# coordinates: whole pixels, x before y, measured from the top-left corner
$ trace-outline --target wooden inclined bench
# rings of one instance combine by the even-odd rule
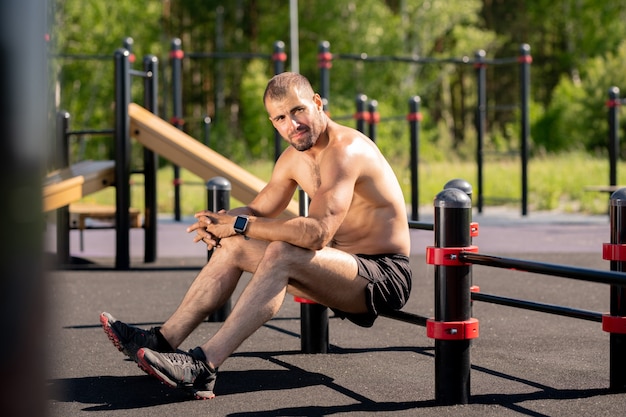
[[[87,160],[76,163],[69,167],[52,172],[45,177],[43,184],[43,211],[46,212],[69,206],[69,228],[80,230],[80,250],[84,250],[83,230],[91,228],[111,228],[115,226],[115,206],[111,206],[92,204],[82,204],[74,203],[85,196],[115,185],[115,161],[108,160],[102,161]],[[142,224],[140,212],[137,208],[129,208],[130,227],[142,228]],[[92,219],[98,222],[98,225],[89,225],[87,219]]]
[[[209,148],[164,120],[135,103],[131,103],[128,108],[130,123],[131,136],[144,146],[179,166],[191,172],[206,181],[217,176],[226,177],[230,182],[232,187],[231,194],[236,199],[245,204],[253,200],[266,183],[222,155]],[[284,212],[283,217],[293,217],[299,215],[298,201],[292,200]]]
[[[46,212],[66,206],[78,200],[87,195],[113,185],[115,181],[115,161],[81,161],[67,168],[55,171],[47,175],[43,184],[43,211]]]

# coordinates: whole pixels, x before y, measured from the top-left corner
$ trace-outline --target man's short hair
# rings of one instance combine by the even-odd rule
[[[263,96],[263,102],[265,103],[267,99],[276,100],[280,100],[286,97],[291,92],[291,88],[294,86],[301,96],[313,98],[314,94],[315,94],[311,85],[308,79],[300,74],[292,72],[284,72],[274,76],[268,83]]]

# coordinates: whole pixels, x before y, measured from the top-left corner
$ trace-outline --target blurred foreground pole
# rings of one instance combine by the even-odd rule
[[[0,416],[41,416],[46,414],[45,353],[49,345],[45,335],[45,289],[43,261],[43,245],[42,182],[47,140],[46,117],[47,90],[46,33],[46,0],[41,0],[0,1],[0,125],[2,129],[0,144],[0,189],[3,193],[0,208],[0,229],[2,233],[0,253],[0,312],[3,316],[1,333],[5,339],[0,346]]]

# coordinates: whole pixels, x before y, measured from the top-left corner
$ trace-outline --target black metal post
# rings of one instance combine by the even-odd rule
[[[329,344],[329,326],[328,311],[327,307],[307,300],[300,300],[301,310],[301,349],[303,353],[327,353]],[[310,200],[307,194],[299,187],[299,211],[301,216],[308,216],[308,211]]]
[[[274,74],[276,75],[284,72],[285,62],[287,58],[285,51],[285,45],[283,41],[276,41],[274,44],[274,50],[272,58],[274,65]],[[280,135],[276,129],[274,129],[274,153],[275,157],[274,160],[277,161],[280,156],[282,152],[282,139]]]
[[[608,143],[609,159],[610,165],[609,186],[617,186],[617,163],[619,152],[619,121],[620,91],[618,87],[614,86],[608,90],[609,99],[607,104],[608,108],[609,139]]]
[[[484,62],[486,54],[484,50],[478,50],[475,56],[477,61],[475,65],[477,80],[477,101],[475,121],[477,136],[477,180],[478,190],[477,209],[479,213],[482,213],[483,205],[484,201],[483,197],[484,193],[483,174],[483,151],[485,135],[486,111],[486,65]]]
[[[129,59],[130,65],[134,63],[136,58],[134,53],[133,52],[134,39],[131,37],[127,37],[123,39],[123,48],[129,51]]]
[[[464,192],[469,197],[471,202],[473,192],[473,188],[471,184],[467,181],[462,179],[451,179],[444,185],[443,189],[455,188],[460,190]],[[470,299],[470,315],[473,314],[473,303]],[[473,285],[473,275],[470,274],[470,289]]]
[[[330,51],[330,43],[327,41],[323,41],[319,43],[318,54],[318,66],[320,70],[320,88],[319,92],[324,104],[324,110],[328,112],[328,107],[330,92],[330,69],[332,66],[332,55]]]
[[[532,59],[530,52],[530,46],[527,44],[522,44],[520,50],[520,102],[521,124],[521,156],[522,172],[521,177],[522,185],[522,215],[525,216],[528,214],[528,160],[529,156],[530,116],[530,66]]]
[[[356,109],[355,117],[356,121],[356,128],[360,133],[365,133],[365,120],[368,116],[365,110],[365,104],[367,100],[367,96],[364,94],[358,94],[355,99]]]
[[[618,392],[626,392],[626,334],[622,333],[610,333],[610,390]],[[626,244],[626,188],[622,188],[611,195],[610,204],[611,243],[621,245]],[[620,317],[626,321],[626,286],[611,285],[610,290],[610,315]],[[610,269],[613,271],[626,272],[626,261],[610,261]]]
[[[419,158],[420,126],[422,116],[420,112],[420,106],[421,98],[418,96],[413,96],[409,101],[409,113],[407,119],[409,123],[410,133],[410,143],[411,155],[410,159],[411,181],[411,220],[415,221],[419,220]]]
[[[467,181],[462,179],[452,179],[445,183],[443,190],[453,188],[458,189],[462,191],[467,194],[471,201],[472,196],[473,192],[473,188],[471,184]]]
[[[470,386],[470,339],[449,340],[435,339],[435,398],[437,403],[441,405],[467,404],[469,400]],[[452,188],[441,191],[436,197],[434,203],[435,210],[434,235],[436,248],[459,247],[469,247],[471,243],[470,233],[471,213],[471,201],[466,193],[458,189]],[[455,265],[451,266],[435,265],[435,322],[460,322],[469,320],[471,313],[470,291],[471,279],[471,265]]]
[[[368,135],[370,139],[374,142],[376,142],[377,136],[377,126],[380,120],[380,117],[378,111],[378,104],[377,100],[370,100],[368,107]]]
[[[130,205],[130,157],[131,153],[129,133],[130,125],[130,119],[128,113],[128,107],[130,103],[130,52],[125,49],[117,49],[114,55],[115,67],[115,162],[116,206],[116,258],[115,263],[116,269],[128,269],[130,265],[130,241],[129,237],[130,229],[129,209]]]
[[[156,261],[157,253],[157,180],[158,158],[155,152],[144,147],[144,205],[145,209],[144,218],[144,262],[148,263]],[[143,65],[146,75],[144,78],[144,104],[146,109],[158,116],[158,58],[153,55],[144,56]]]
[[[231,184],[226,178],[220,177],[215,177],[206,182],[207,194],[207,206],[208,210],[215,212],[222,210],[230,210],[230,204]],[[232,304],[229,298],[222,307],[210,314],[208,318],[208,322],[224,322],[232,310]],[[207,253],[207,261],[210,261],[214,249]]]
[[[57,209],[56,214],[57,259],[60,265],[71,263],[70,250],[69,206],[65,206]],[[66,111],[58,111],[56,119],[56,157],[55,164],[57,169],[62,169],[69,166],[69,146],[67,133],[69,129],[70,114]]]
[[[204,134],[204,144],[208,147],[210,147],[211,132],[211,128],[212,120],[208,115],[203,118]]]
[[[183,130],[182,86],[182,60],[184,57],[184,52],[182,49],[182,41],[178,38],[174,38],[171,42],[170,58],[172,74],[172,112],[173,114],[171,122],[178,130]],[[180,209],[181,192],[180,167],[173,164],[174,209],[174,221],[181,221],[181,207]]]

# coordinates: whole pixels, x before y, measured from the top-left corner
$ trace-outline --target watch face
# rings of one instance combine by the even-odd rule
[[[240,233],[244,232],[247,225],[248,220],[246,217],[238,216],[235,221],[234,226],[235,231],[239,232]]]

